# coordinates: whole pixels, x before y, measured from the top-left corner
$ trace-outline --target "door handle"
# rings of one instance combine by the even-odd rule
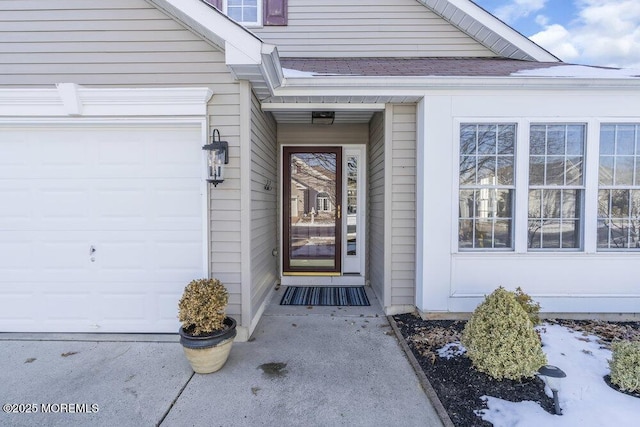
[[[341,219],[341,205],[338,205],[337,208],[337,219]]]

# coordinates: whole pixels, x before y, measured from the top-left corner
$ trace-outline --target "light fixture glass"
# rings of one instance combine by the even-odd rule
[[[201,147],[208,153],[207,162],[207,181],[211,183],[216,187],[216,185],[224,181],[224,165],[229,164],[228,151],[228,141],[220,141],[220,135],[218,130],[214,129],[211,143]]]

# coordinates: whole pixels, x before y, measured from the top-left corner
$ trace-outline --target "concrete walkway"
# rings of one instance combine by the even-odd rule
[[[285,288],[275,293],[250,342],[235,343],[228,361],[221,371],[208,375],[193,374],[183,354],[176,335],[108,335],[0,334],[0,404],[24,404],[15,410],[37,413],[0,413],[0,425],[29,426],[281,426],[442,426],[375,299],[371,294],[372,307],[285,307],[277,305]],[[81,413],[68,413],[72,409]]]

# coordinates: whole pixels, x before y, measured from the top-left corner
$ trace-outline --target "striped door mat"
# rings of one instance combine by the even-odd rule
[[[288,286],[281,300],[280,305],[328,306],[369,306],[370,304],[363,286],[353,287],[304,287]]]

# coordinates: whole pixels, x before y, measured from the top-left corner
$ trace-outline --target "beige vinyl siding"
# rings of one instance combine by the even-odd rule
[[[126,86],[165,85],[209,85],[215,82],[234,82],[224,63],[224,55],[197,36],[143,0],[13,0],[0,2],[0,85],[49,85],[65,82],[96,86],[111,85]]]
[[[271,253],[278,245],[277,233],[278,225],[277,192],[278,172],[276,133],[276,124],[271,114],[262,112],[258,99],[252,95],[251,114],[251,317],[253,318],[257,313],[278,277],[278,270],[277,257]],[[265,189],[266,183],[270,183],[271,189]]]
[[[127,87],[164,86],[194,86],[211,88],[214,94],[208,105],[210,131],[218,129],[223,140],[228,140],[230,147],[230,162],[225,171],[225,183],[209,190],[210,264],[211,275],[223,281],[230,294],[228,312],[242,325],[240,214],[239,86],[225,65],[224,54],[142,0],[72,0],[62,1],[40,0],[0,1],[0,86],[48,86],[62,82],[75,83],[94,87],[109,86]]]
[[[391,306],[415,306],[415,273],[416,251],[416,105],[394,105],[393,110],[392,136],[393,142],[391,167],[386,170],[392,174],[391,227]]]
[[[445,57],[465,56],[478,57],[494,57],[494,53],[443,19],[415,0],[291,0],[288,7],[288,25],[258,28],[251,30],[266,42],[277,45],[281,57],[432,57],[436,56]]]
[[[369,136],[370,142],[368,150],[368,203],[369,207],[367,216],[368,224],[368,276],[371,286],[380,302],[384,307],[384,271],[385,261],[384,246],[385,238],[384,234],[385,192],[385,169],[384,158],[385,146],[384,113],[375,113],[369,124]]]

